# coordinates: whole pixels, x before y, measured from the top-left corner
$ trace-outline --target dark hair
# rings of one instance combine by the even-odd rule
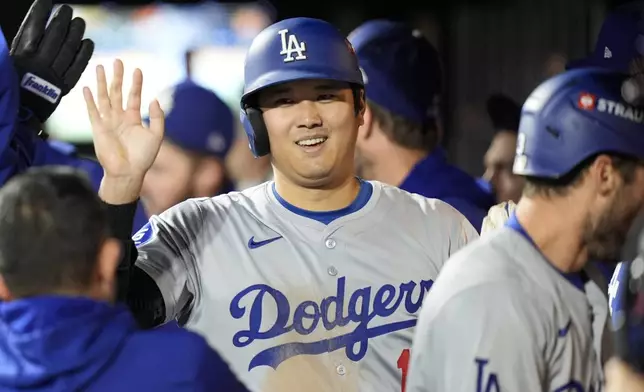
[[[513,100],[509,97],[503,94],[498,93],[490,96],[486,102],[486,108],[496,134],[503,131],[507,132],[518,133],[518,130],[520,121],[521,107]]]
[[[550,179],[531,177],[526,177],[526,182],[523,191],[523,195],[528,196],[540,195],[548,197],[556,195],[561,196],[565,196],[569,191],[580,183],[584,175],[595,160],[600,155],[607,155],[612,159],[612,164],[620,174],[626,184],[630,184],[633,180],[635,175],[635,171],[638,166],[642,165],[642,161],[635,158],[609,152],[592,155],[584,160],[576,166],[568,173],[556,179]]]
[[[410,149],[431,152],[438,144],[438,130],[436,121],[429,121],[425,124],[416,123],[393,113],[387,109],[368,99],[367,100],[368,104],[375,120],[389,139],[400,146]]]
[[[51,166],[32,169],[11,179],[0,191],[0,273],[13,296],[20,297],[52,293],[60,290],[85,288],[90,282],[100,248],[108,235],[108,224],[103,206],[86,177],[77,170],[66,167]]]

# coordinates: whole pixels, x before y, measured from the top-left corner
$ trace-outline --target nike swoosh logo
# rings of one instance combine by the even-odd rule
[[[264,246],[282,238],[282,236],[279,236],[265,240],[255,242],[254,237],[254,236],[249,239],[248,244],[248,248],[251,249],[255,249]]]
[[[562,328],[558,330],[558,333],[559,337],[565,337],[567,334],[571,326],[572,320],[569,320],[565,327]]]

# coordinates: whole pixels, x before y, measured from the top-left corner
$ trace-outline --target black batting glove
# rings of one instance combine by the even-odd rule
[[[94,44],[90,39],[82,39],[85,32],[85,20],[77,17],[72,19],[73,11],[68,5],[63,5],[58,8],[48,25],[47,22],[53,10],[52,0],[35,0],[22,23],[18,32],[12,43],[10,53],[20,78],[21,94],[21,114],[22,118],[33,114],[41,124],[49,118],[65,95],[75,86],[93,54]]]

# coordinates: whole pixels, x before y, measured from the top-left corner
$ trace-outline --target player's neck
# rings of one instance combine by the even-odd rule
[[[517,206],[516,215],[519,222],[548,261],[561,272],[567,273],[581,270],[587,261],[586,251],[581,236],[583,225],[583,220],[579,205],[575,205],[574,201],[570,198],[560,198],[556,200],[545,200],[523,197]]]
[[[372,174],[369,178],[394,186],[400,186],[409,175],[413,168],[423,159],[429,155],[426,151],[408,149],[392,144],[381,156],[380,158],[375,161],[372,170]]]
[[[341,209],[347,207],[354,201],[358,194],[360,189],[360,182],[353,176],[347,177],[338,185],[326,188],[307,188],[293,183],[275,169],[275,174],[274,178],[276,190],[282,199],[296,207],[309,211],[332,211]]]

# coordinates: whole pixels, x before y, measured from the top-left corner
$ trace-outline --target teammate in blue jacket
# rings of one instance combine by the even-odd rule
[[[13,68],[8,48],[1,29],[0,30],[0,182],[4,182],[28,164],[25,154],[22,154],[22,149],[18,148],[14,140],[16,131],[17,119],[17,114],[19,103],[19,92],[17,78]]]
[[[30,166],[61,165],[82,169],[89,177],[95,190],[99,187],[103,174],[102,168],[94,160],[78,157],[73,146],[47,139],[42,125],[53,113],[63,97],[74,87],[88,63],[93,53],[93,41],[83,38],[86,23],[80,18],[72,18],[73,14],[71,7],[60,7],[47,24],[54,7],[51,0],[37,0],[32,5],[12,43],[10,50],[6,46],[7,40],[3,36],[0,43],[0,89],[9,93],[1,95],[0,102],[3,117],[0,123],[0,186],[5,184],[11,177]],[[19,115],[8,117],[8,113],[19,113]]]
[[[91,160],[78,158],[72,149],[59,143],[46,141],[46,136],[42,131],[42,125],[53,113],[63,97],[74,87],[91,58],[94,46],[92,40],[84,39],[85,23],[82,18],[74,18],[71,7],[59,7],[48,24],[53,8],[51,0],[38,0],[33,3],[17,34],[13,39],[10,54],[19,78],[20,87],[19,130],[10,136],[21,144],[20,150],[31,166],[40,166],[50,164],[72,166],[82,169],[88,173],[97,189],[102,177],[102,170],[98,164]],[[1,185],[7,181],[8,176],[2,176],[0,180]]]
[[[202,391],[247,391],[233,375],[226,364],[199,335],[183,329],[140,331],[126,305],[114,305],[117,267],[121,250],[119,242],[110,236],[110,227],[123,222],[112,223],[98,197],[87,181],[71,168],[50,166],[46,168],[35,168],[13,178],[0,191],[0,300],[0,391]]]
[[[420,33],[400,23],[384,20],[372,20],[358,27],[348,36],[359,59],[365,85],[367,100],[367,108],[357,142],[357,158],[359,174],[367,179],[378,180],[427,197],[440,199],[450,204],[464,214],[479,231],[483,219],[494,202],[493,198],[479,187],[475,179],[460,169],[448,163],[445,152],[440,146],[440,131],[436,104],[442,85],[441,69],[437,51]]]

